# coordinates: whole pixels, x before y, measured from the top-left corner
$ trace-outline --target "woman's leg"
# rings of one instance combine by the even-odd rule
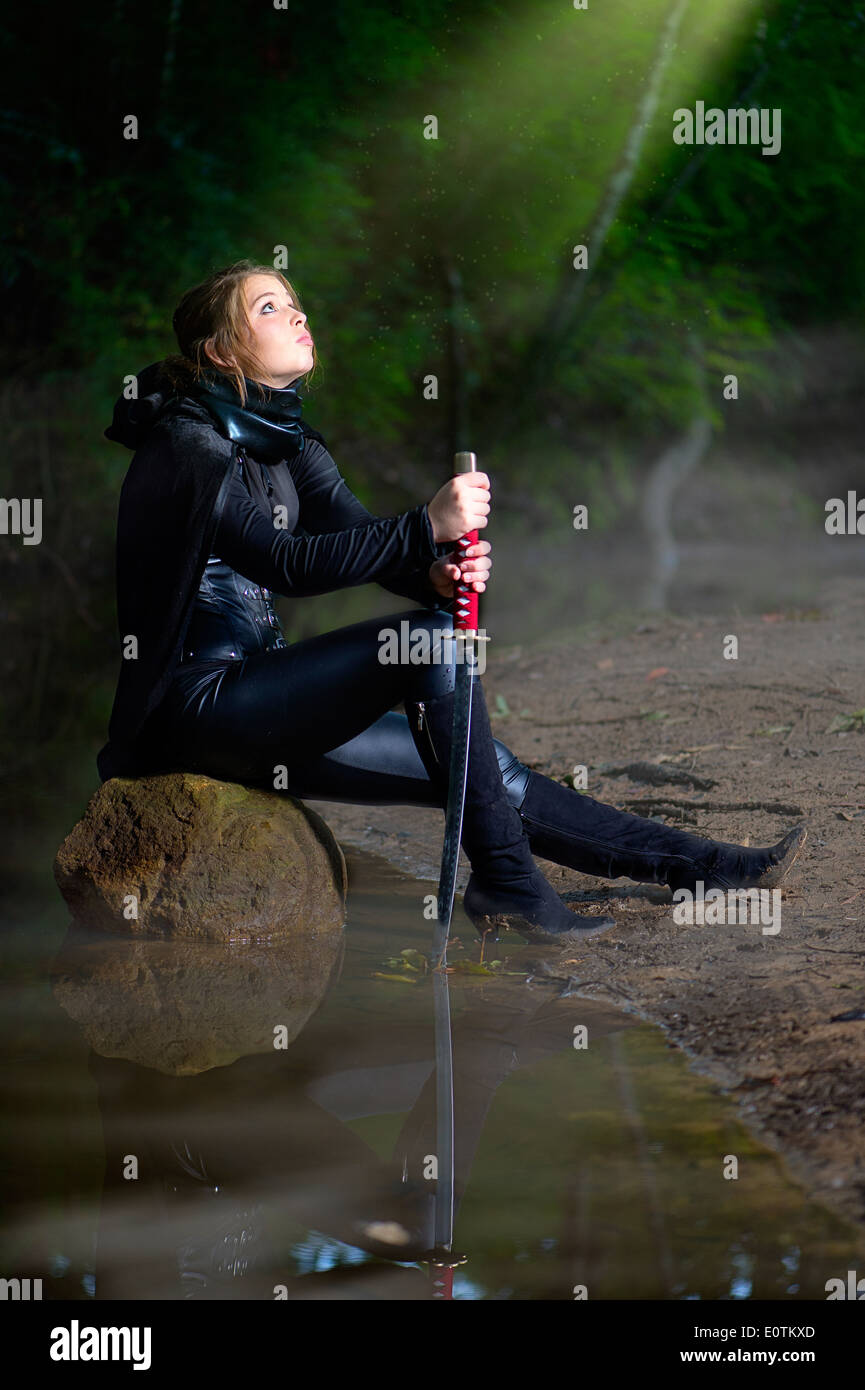
[[[530,845],[517,806],[522,796],[529,770],[510,754],[505,776],[497,758],[482,683],[475,670],[470,679],[471,719],[461,841],[473,869],[462,900],[465,911],[481,932],[511,925],[532,941],[572,946],[615,925],[611,917],[579,918],[569,913],[533,860]],[[422,702],[406,699],[409,725],[431,780],[439,786],[443,806],[447,795],[456,694],[456,670],[453,664],[443,668],[438,690]]]
[[[692,891],[700,880],[705,888],[774,887],[785,876],[804,844],[807,832],[803,826],[792,829],[773,847],[753,848],[713,840],[622,811],[529,770],[524,795],[518,806],[534,854],[585,873],[611,879],[625,876],[640,882],[666,883],[673,889],[685,887]]]
[[[273,786],[273,723],[278,705],[280,722],[297,722],[297,704],[286,703],[279,691],[289,687],[302,696],[303,710],[312,709],[316,731],[322,730],[328,744],[354,722],[367,720],[377,704],[398,702],[393,690],[404,685],[406,668],[369,666],[370,639],[384,627],[410,618],[414,632],[450,630],[451,616],[441,610],[430,615],[414,611],[355,625],[242,662],[203,662],[178,668],[174,686],[150,726],[145,746],[147,766],[165,768],[170,764],[229,777],[228,766],[258,780],[263,765],[267,784]],[[440,786],[432,780],[418,751],[418,711],[424,701],[412,701],[413,719],[391,708],[327,751],[310,755],[310,726],[305,724],[283,781],[287,792],[299,798],[379,805],[406,804],[443,807]],[[506,795],[515,807],[523,797],[528,770],[502,741],[492,740]],[[430,668],[414,667],[409,685],[415,695],[429,697],[453,687],[453,665],[441,660]],[[402,670],[402,676],[382,694],[376,692],[383,674]],[[363,692],[373,703],[358,701]],[[430,642],[435,655],[446,656]]]
[[[626,876],[636,881],[693,887],[699,878],[708,887],[772,886],[783,878],[804,843],[805,831],[796,829],[771,848],[753,849],[712,840],[622,811],[528,769],[499,738],[492,739],[508,802],[519,810],[532,854],[609,880]],[[418,752],[408,716],[390,711],[353,739],[289,775],[289,792],[300,798],[383,805],[402,804],[441,806],[442,788],[431,779]]]
[[[413,634],[425,628],[431,636],[451,629],[452,619],[445,611],[409,612],[371,620],[238,662],[178,668],[175,684],[151,726],[148,762],[152,768],[180,767],[273,788],[277,765],[288,769],[280,785],[299,798],[383,804],[445,805],[447,746],[440,762],[429,740],[429,717],[454,691],[454,662],[438,659],[427,665],[387,664],[378,661],[381,629],[409,620]],[[531,852],[592,875],[689,886],[702,877],[707,887],[769,886],[783,877],[805,840],[801,827],[770,849],[753,850],[706,839],[617,809],[569,789],[525,767],[502,741],[493,738],[483,710],[481,738],[490,742],[508,804],[518,809]],[[440,736],[446,745],[451,708],[448,703]],[[407,716],[390,709],[401,697],[405,700]],[[495,773],[487,789],[489,801],[498,794]],[[431,640],[433,657],[449,655]],[[484,698],[479,680],[474,701]]]
[[[436,680],[436,667],[381,662],[381,630],[408,618],[415,629],[428,628],[447,616],[413,611],[357,623],[272,651],[248,656],[239,661],[181,665],[147,732],[147,760],[152,766],[158,761],[253,785],[275,786],[278,767],[302,778],[330,752],[351,743],[409,695],[423,696]],[[329,764],[333,773],[338,759]]]
[[[523,765],[501,741],[495,741],[508,801],[518,812],[533,855],[604,878],[629,877],[639,882],[667,883],[671,888],[687,887],[693,890],[699,880],[707,888],[773,887],[782,880],[803,847],[807,834],[803,825],[792,829],[774,847],[754,848],[717,841],[675,828],[651,819],[633,815],[573,790]],[[417,743],[434,780],[444,770],[430,759],[426,744]],[[443,690],[454,690],[454,667],[444,670]],[[422,707],[407,701],[411,728]],[[440,720],[443,732],[451,718],[451,705],[445,705]],[[425,712],[427,724],[441,699],[427,702]],[[480,711],[479,722],[489,729],[485,706]],[[479,680],[476,694],[484,700]]]
[[[405,700],[410,732],[443,807],[446,799],[453,712],[454,667],[451,616],[443,611],[410,612],[359,623],[284,648],[225,664],[212,671],[181,668],[148,731],[151,768],[183,767],[252,786],[298,788],[317,759],[357,738],[401,700]],[[478,915],[469,907],[473,892],[483,909],[484,924],[512,925],[533,940],[572,944],[615,924],[612,918],[578,918],[566,907],[536,865],[518,813],[507,797],[479,678],[472,679],[473,716],[462,837],[473,871],[463,904],[477,923]],[[407,619],[412,638],[426,631],[427,660],[382,662],[381,632],[396,628]]]
[[[379,805],[409,805],[443,807],[440,787],[431,779],[418,752],[407,714],[391,710],[353,738],[319,757],[289,770],[287,791],[300,799]],[[528,770],[500,739],[492,739],[506,795],[511,804],[518,807],[523,798]]]

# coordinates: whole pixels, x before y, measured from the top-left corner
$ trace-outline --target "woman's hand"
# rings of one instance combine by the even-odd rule
[[[453,597],[455,582],[462,576],[467,586],[478,592],[484,592],[491,568],[491,544],[487,541],[482,540],[467,549],[463,558],[456,552],[435,561],[430,567],[429,574],[430,583],[441,596],[448,599]]]
[[[478,470],[453,476],[436,494],[427,507],[435,542],[454,542],[472,530],[485,527],[490,509],[490,484],[487,474]]]

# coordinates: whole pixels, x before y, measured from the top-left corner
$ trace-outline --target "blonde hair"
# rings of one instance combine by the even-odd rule
[[[211,274],[208,278],[185,293],[175,311],[172,320],[181,355],[167,358],[163,365],[175,385],[182,389],[201,380],[206,373],[220,372],[232,381],[244,406],[247,402],[246,378],[254,379],[267,373],[264,365],[249,346],[247,312],[243,291],[246,280],[254,274],[265,274],[279,281],[289,292],[297,308],[302,307],[295,289],[282,273],[267,265],[242,260]],[[218,367],[208,354],[208,348],[224,361],[235,363],[234,367],[227,370]],[[320,364],[313,346],[313,365],[303,378],[310,376]]]

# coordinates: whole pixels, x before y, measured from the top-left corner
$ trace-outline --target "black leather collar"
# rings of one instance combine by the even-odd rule
[[[293,458],[302,450],[306,433],[321,438],[302,421],[302,378],[298,378],[286,388],[270,388],[267,393],[258,383],[245,378],[248,396],[246,408],[242,406],[236,389],[228,377],[220,374],[206,377],[194,388],[196,396],[216,418],[229,438],[247,447],[256,459],[275,461]]]

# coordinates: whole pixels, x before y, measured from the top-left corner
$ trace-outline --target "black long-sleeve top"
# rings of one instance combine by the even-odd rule
[[[373,516],[351,491],[326,447],[310,437],[297,459],[260,466],[244,449],[246,486],[238,470],[231,478],[211,551],[246,578],[286,597],[312,596],[377,580],[386,589],[434,609],[444,601],[429,582],[429,566],[452,548],[434,541],[426,503],[388,519]]]

